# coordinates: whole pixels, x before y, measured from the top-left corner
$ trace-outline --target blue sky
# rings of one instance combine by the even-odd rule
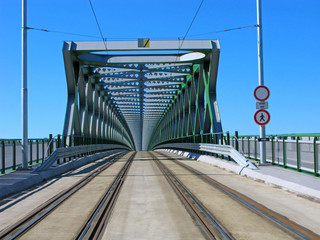
[[[270,89],[269,108],[271,120],[266,129],[268,134],[293,133],[313,133],[320,132],[319,94],[320,90],[320,0],[315,0],[262,0],[264,54],[265,84]],[[241,30],[220,33],[202,34],[237,27],[256,25],[256,0],[226,0],[222,1],[204,0],[203,5],[186,39],[220,39],[221,50],[218,74],[217,97],[224,131],[233,132],[238,129],[239,134],[259,134],[259,126],[254,122],[253,117],[256,110],[253,92],[258,83],[257,50],[257,33],[254,27]],[[62,132],[65,114],[67,92],[62,52],[62,45],[64,40],[100,40],[97,38],[28,30],[28,83],[29,105],[29,138],[44,138],[50,133],[55,135]],[[92,0],[104,37],[111,40],[133,40],[143,37],[151,38],[151,40],[174,39],[183,38],[199,5],[202,0],[152,0],[127,0],[123,1],[109,0]],[[0,100],[0,138],[21,138],[21,11],[21,1],[13,0],[1,0],[0,5],[1,43],[0,62],[1,75]],[[28,27],[47,29],[53,31],[73,33],[100,37],[88,0],[69,0],[65,1],[49,0],[28,0]]]

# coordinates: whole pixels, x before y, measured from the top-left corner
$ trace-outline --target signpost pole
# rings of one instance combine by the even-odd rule
[[[258,50],[258,62],[259,82],[259,86],[263,86],[264,84],[263,64],[263,56],[262,27],[261,5],[261,0],[257,0],[257,30]],[[262,164],[266,163],[266,142],[261,140],[260,145],[260,163]],[[265,126],[260,126],[260,138],[264,139],[266,136],[266,131]]]
[[[22,121],[22,168],[27,170],[28,166],[28,100],[27,77],[27,0],[22,0],[22,57],[21,55],[22,63],[22,87],[21,91],[22,115],[21,117]]]

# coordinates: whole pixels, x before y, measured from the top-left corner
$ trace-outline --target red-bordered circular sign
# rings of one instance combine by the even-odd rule
[[[269,98],[270,94],[270,93],[269,89],[265,86],[257,86],[259,87],[255,88],[254,93],[254,97],[259,101],[265,101]]]
[[[264,110],[259,110],[255,113],[254,118],[254,119],[257,124],[262,126],[268,124],[270,120],[270,115],[268,111]]]

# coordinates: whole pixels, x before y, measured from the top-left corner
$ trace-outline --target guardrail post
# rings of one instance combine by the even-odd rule
[[[67,139],[65,135],[63,135],[62,138],[62,147],[66,148],[67,144],[66,143],[66,139]],[[63,158],[63,162],[66,163],[66,158]]]
[[[300,173],[301,171],[301,164],[300,153],[299,138],[297,135],[296,140],[296,147],[297,163],[297,169]]]
[[[16,168],[16,140],[14,140],[13,143],[13,170],[17,169]]]
[[[36,162],[39,163],[39,140],[36,140],[37,156]]]
[[[214,134],[214,144],[218,144],[218,139],[217,134]]]
[[[1,173],[4,174],[5,172],[5,141],[2,141],[2,168]]]
[[[272,165],[275,165],[275,160],[274,145],[274,140],[273,142],[274,138],[275,137],[271,136],[271,140],[272,154]]]
[[[218,138],[217,134],[214,134],[214,144],[218,144]],[[218,157],[218,154],[214,153],[214,156],[217,157]]]
[[[221,132],[220,137],[221,141],[220,139],[221,145],[225,145],[223,143],[224,139],[223,132],[222,134]],[[224,155],[221,155],[221,159],[224,159]]]
[[[248,156],[250,159],[250,137],[247,137],[248,143]]]
[[[52,134],[49,134],[49,157],[52,153],[53,151],[53,145],[52,138],[53,138]]]
[[[46,140],[42,139],[42,163],[44,161],[45,155],[45,149],[44,144],[45,146],[45,141]]]
[[[238,136],[238,131],[235,131],[235,147],[237,151],[239,151],[239,147]]]
[[[58,148],[62,147],[61,146],[61,136],[62,135],[58,134],[57,147]],[[57,164],[60,164],[60,159],[58,159],[57,162]]]
[[[227,133],[227,145],[230,145],[230,135],[228,130]],[[231,157],[229,156],[228,155],[228,160],[231,161]]]
[[[30,146],[29,144],[30,148],[29,146],[30,152],[30,156],[29,165],[32,165],[33,161],[32,163],[33,158],[32,160],[33,156],[32,150],[33,146],[32,145],[33,141],[31,139],[29,142]]]
[[[242,144],[242,148],[241,146],[242,150],[242,151],[245,155],[244,150],[244,137],[241,137]]]
[[[285,143],[286,137],[283,137],[283,167],[286,168],[287,168],[286,163],[286,141]]]
[[[316,176],[320,175],[318,173],[318,154],[317,141],[317,137],[314,137],[314,143],[313,141],[314,147],[314,175]]]
[[[62,135],[58,134],[57,141],[57,148],[60,148],[61,146],[61,136]]]
[[[258,160],[257,157],[257,138],[255,135],[254,140],[254,157],[257,161]]]

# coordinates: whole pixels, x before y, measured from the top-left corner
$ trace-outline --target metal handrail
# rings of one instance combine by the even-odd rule
[[[65,148],[57,148],[40,166],[33,171],[37,172],[42,171],[49,169],[58,159],[62,158],[66,158],[79,155],[86,153],[105,150],[120,149],[130,150],[122,145],[114,144],[96,144],[94,145],[87,145],[77,146]]]
[[[170,144],[163,144],[156,147],[155,149],[161,149],[166,148],[173,149],[177,149],[192,150],[209,152],[217,154],[226,155],[231,157],[236,163],[242,167],[257,170],[258,168],[255,164],[251,162],[246,158],[239,152],[236,149],[229,145],[210,144],[206,143],[172,143]]]
[[[44,158],[45,156],[45,158],[48,157],[48,152],[50,149],[51,144],[54,140],[56,138],[60,135],[58,134],[52,138],[48,143],[47,149],[46,150]]]

